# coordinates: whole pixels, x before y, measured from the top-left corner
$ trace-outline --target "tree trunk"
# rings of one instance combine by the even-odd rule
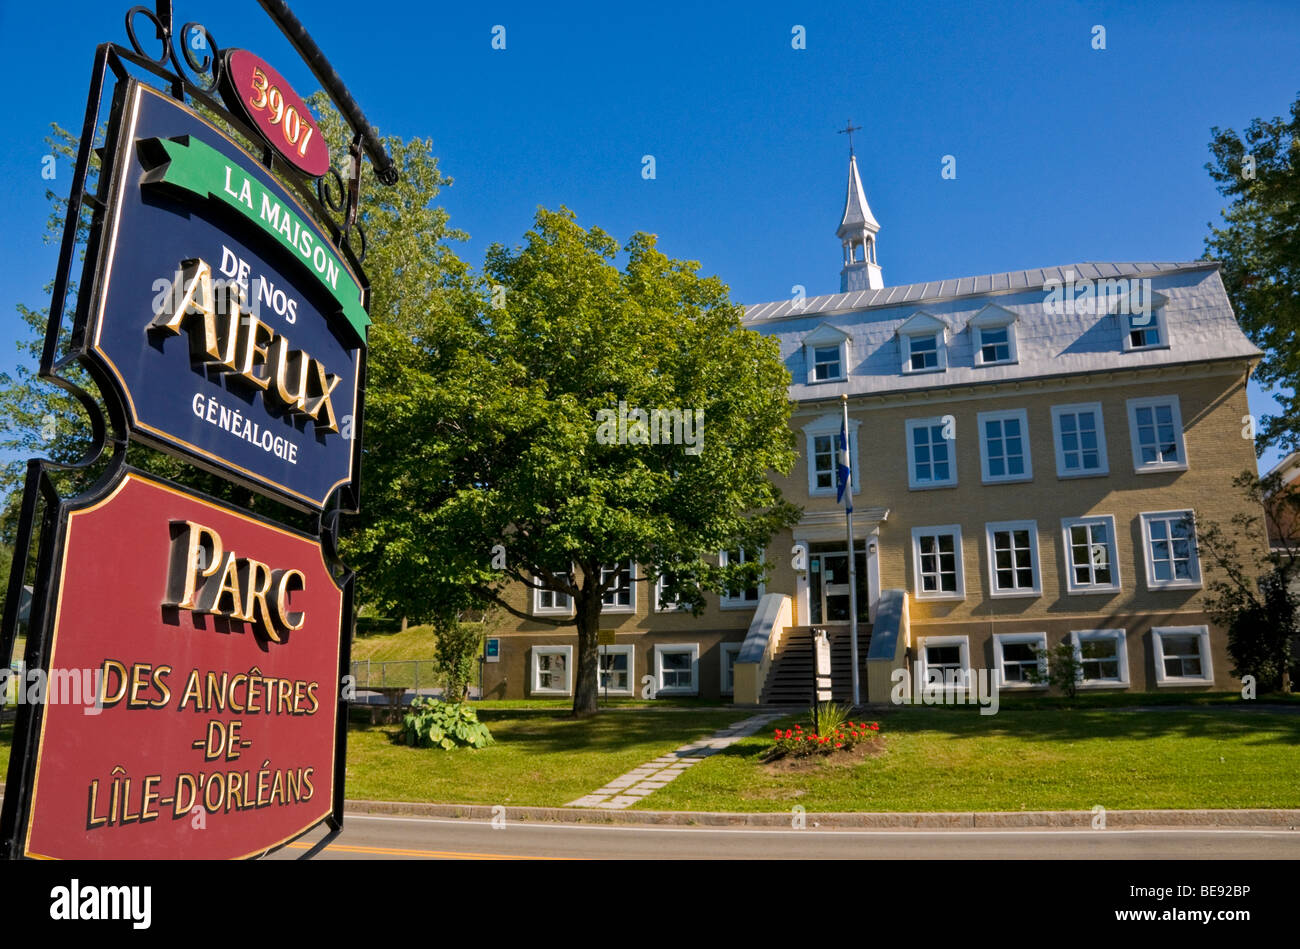
[[[575,604],[577,611],[578,657],[575,679],[573,714],[576,718],[597,714],[599,657],[598,632],[602,602],[600,595],[594,589],[582,591]]]

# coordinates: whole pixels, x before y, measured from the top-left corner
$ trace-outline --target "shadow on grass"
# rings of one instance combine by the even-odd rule
[[[1279,744],[1300,745],[1300,715],[1288,710],[1253,708],[1243,703],[1238,705],[1165,707],[1141,710],[1116,708],[1035,709],[1031,713],[1003,710],[993,715],[980,715],[978,706],[891,707],[854,714],[854,720],[879,720],[884,734],[930,732],[948,740],[958,741],[994,737],[1043,741],[1066,742],[1101,739],[1152,740],[1175,738],[1223,738],[1255,745]],[[805,713],[772,723],[772,728],[792,728],[797,723],[809,728],[809,717]],[[724,751],[743,755],[756,753],[752,743],[747,748],[741,743]]]
[[[694,712],[679,710],[668,716],[652,711],[641,712],[629,710],[615,716],[575,719],[567,714],[508,717],[501,715],[481,716],[498,745],[508,745],[539,754],[575,752],[621,752],[631,745],[676,745],[693,741],[746,717],[745,712]],[[401,739],[401,726],[357,724],[350,726],[354,732],[382,732],[395,746],[408,747]]]

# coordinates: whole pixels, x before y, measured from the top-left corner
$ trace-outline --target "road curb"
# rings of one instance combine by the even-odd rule
[[[429,817],[489,821],[494,818],[519,821],[576,824],[607,824],[748,827],[791,827],[794,817],[793,811],[755,813],[610,810],[595,808],[538,807],[346,800],[346,811],[355,815]],[[980,829],[1059,828],[1091,829],[1099,816],[1091,811],[1026,811],[1022,812],[867,812],[804,813],[802,817],[806,827],[882,829]],[[1300,809],[1258,809],[1224,810],[1201,809],[1195,810],[1105,810],[1103,828],[1249,828],[1300,829]]]

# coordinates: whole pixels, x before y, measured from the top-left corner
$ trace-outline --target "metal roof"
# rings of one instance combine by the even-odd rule
[[[1218,266],[1214,261],[1186,262],[1089,262],[977,276],[956,278],[868,290],[823,295],[804,299],[801,306],[796,300],[790,299],[747,306],[744,320],[747,326],[759,321],[851,311],[910,303],[921,303],[970,295],[1034,289],[1041,290],[1050,279],[1065,283],[1071,270],[1076,281],[1138,276]]]
[[[798,310],[792,301],[764,304],[749,309],[744,326],[779,340],[780,355],[791,374],[790,398],[799,401],[939,388],[1239,358],[1257,358],[1261,353],[1240,330],[1214,261],[1178,263],[1088,263],[924,283],[811,298]],[[1071,271],[1076,284],[1086,279],[1147,278],[1168,338],[1164,347],[1125,352],[1125,317],[1105,307],[1074,312],[1048,306],[1047,281],[1068,282]],[[903,373],[900,328],[922,309],[945,327],[946,368],[942,371]],[[969,322],[992,303],[1014,316],[1017,359],[1015,363],[976,365],[976,342]],[[811,384],[804,340],[821,327],[831,327],[848,335],[848,379]]]

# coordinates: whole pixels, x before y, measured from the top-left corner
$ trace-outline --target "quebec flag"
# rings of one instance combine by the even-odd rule
[[[842,422],[839,440],[839,463],[837,467],[837,503],[843,502],[848,513],[853,512],[851,482],[852,476],[847,434],[844,422]]]

